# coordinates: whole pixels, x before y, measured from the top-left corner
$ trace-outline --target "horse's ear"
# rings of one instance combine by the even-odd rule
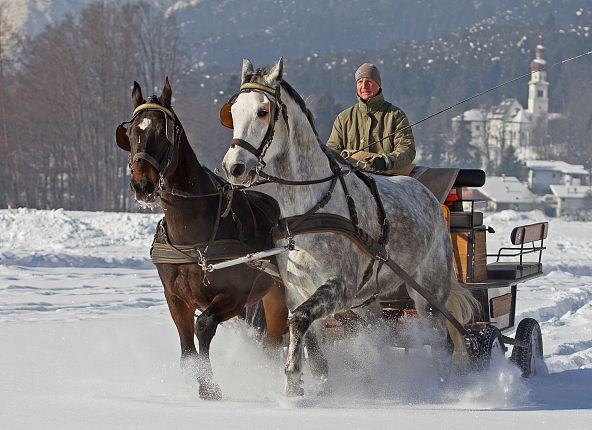
[[[168,75],[165,79],[165,84],[162,91],[160,98],[161,102],[167,107],[171,107],[171,102],[172,90],[169,82]]]
[[[280,57],[278,61],[272,68],[266,77],[268,85],[274,87],[278,85],[282,81],[283,71],[283,57]]]
[[[254,73],[254,69],[252,64],[249,60],[245,58],[243,61],[241,76],[241,84],[244,84],[246,81],[246,77]]]
[[[141,88],[139,84],[135,81],[134,82],[134,87],[132,93],[132,100],[134,107],[135,108],[136,108],[144,102],[144,97],[143,99]]]

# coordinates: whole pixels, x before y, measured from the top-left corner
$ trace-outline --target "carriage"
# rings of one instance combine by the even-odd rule
[[[464,325],[474,342],[470,357],[473,370],[486,370],[492,358],[504,355],[508,350],[508,345],[513,345],[510,360],[520,368],[523,377],[530,377],[544,369],[542,336],[538,322],[532,318],[524,318],[518,323],[514,339],[506,335],[515,328],[517,285],[544,274],[541,261],[548,230],[548,221],[514,227],[510,235],[510,245],[502,247],[493,254],[487,253],[486,238],[488,233],[495,233],[493,227],[483,225],[483,213],[475,210],[476,199],[462,197],[469,187],[482,187],[485,182],[485,172],[477,169],[461,169],[435,168],[420,170],[417,177],[440,199],[449,230],[453,249],[455,271],[462,286],[470,291],[480,304],[480,311],[471,323]],[[392,324],[396,330],[407,321],[417,315],[413,302],[407,294],[380,300],[384,319]],[[339,337],[355,331],[360,322],[353,312],[342,312],[325,319],[325,326],[330,337]],[[408,349],[414,340],[394,337],[394,346]]]
[[[517,284],[542,274],[541,258],[548,229],[547,222],[518,227],[511,233],[512,246],[500,248],[493,263],[487,265],[486,234],[489,229],[482,225],[482,216],[462,194],[466,187],[484,185],[485,175],[479,170],[416,168],[410,177],[372,178],[320,143],[304,100],[282,78],[282,59],[270,70],[254,69],[248,60],[244,61],[241,88],[221,110],[221,122],[235,131],[222,165],[229,181],[223,181],[199,163],[172,108],[170,86],[167,79],[161,95],[143,99],[139,84],[134,83],[132,119],[121,124],[116,131],[116,143],[129,153],[130,185],[138,201],[163,206],[165,216],[157,231],[151,254],[160,274],[171,314],[179,332],[182,367],[198,382],[201,398],[218,399],[223,395],[213,377],[208,350],[218,324],[241,313],[245,306],[262,299],[271,340],[281,337],[289,306],[289,343],[285,368],[287,396],[304,395],[302,376],[303,348],[307,342],[313,375],[320,381],[327,382],[328,363],[314,338],[318,322],[343,333],[357,324],[348,309],[372,307],[372,320],[391,320],[395,325],[416,314],[432,327],[431,347],[445,363],[451,352],[467,353],[476,368],[487,368],[492,355],[505,353],[507,343],[513,345],[512,359],[527,377],[537,372],[537,363],[542,362],[542,336],[537,322],[529,317],[519,323],[514,340],[502,334],[514,327]],[[250,187],[257,178],[276,183],[270,194],[238,190],[233,186]],[[368,288],[370,278],[376,279],[376,291]],[[199,353],[194,345],[194,334],[199,340]],[[195,309],[203,311],[195,320]]]

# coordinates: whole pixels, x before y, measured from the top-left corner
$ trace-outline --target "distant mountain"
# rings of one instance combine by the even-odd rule
[[[379,49],[410,40],[422,41],[436,38],[502,12],[517,9],[516,0],[498,0],[494,2],[479,0],[322,0],[251,0],[247,1],[233,0],[178,1],[168,12],[175,14],[182,27],[192,57],[201,63],[225,66],[236,64],[238,58],[249,57],[261,62],[269,62],[281,55],[292,58],[315,54],[365,49]],[[562,3],[555,0],[531,0],[523,3],[532,5],[534,15],[547,14],[551,3]]]
[[[12,28],[24,35],[36,35],[47,26],[62,20],[67,13],[78,14],[86,5],[100,0],[0,0],[0,10],[3,10]],[[166,8],[176,2],[173,0],[153,0],[149,3],[159,5]]]
[[[247,56],[258,66],[272,64],[281,54],[285,59],[285,73],[288,80],[306,95],[330,92],[338,103],[349,103],[354,96],[351,84],[354,69],[364,61],[372,61],[379,65],[382,72],[385,91],[397,99],[414,98],[426,94],[425,102],[411,101],[412,106],[422,103],[421,113],[427,112],[430,99],[451,94],[457,98],[499,83],[501,79],[508,79],[528,72],[536,44],[542,40],[547,47],[547,59],[552,62],[592,48],[592,6],[589,0],[530,0],[513,7],[503,8],[505,1],[499,1],[493,14],[433,38],[413,39],[394,39],[385,47],[370,43],[357,48],[343,46],[341,50],[327,48],[329,52],[322,53],[318,50],[295,56],[289,49],[284,51],[272,49],[273,44],[258,43],[258,49],[267,49],[266,53],[250,55],[248,49],[241,55],[236,53],[229,68],[203,62],[193,70],[187,70],[182,85],[191,93],[198,93],[212,99],[225,98],[228,91],[236,87],[242,58]],[[486,8],[479,1],[443,0],[433,3],[450,5],[464,3],[478,14]],[[499,97],[504,94],[523,90],[523,82],[503,89],[490,97]],[[353,1],[343,0],[343,9],[353,10]],[[552,85],[560,74],[557,70],[549,74]],[[220,2],[223,11],[226,4],[236,2],[229,0]],[[205,7],[210,1],[204,1],[194,6],[194,10],[201,5]],[[271,1],[258,0],[262,3],[284,3],[280,0]],[[390,24],[395,30],[398,26],[399,19]],[[383,20],[384,16],[377,14],[374,19]],[[456,92],[451,87],[453,82],[458,85]],[[396,2],[376,1],[381,5]],[[418,0],[417,5],[432,3]],[[434,17],[434,26],[438,26],[438,18]],[[203,55],[225,55],[216,52]],[[319,28],[312,28],[309,33],[314,33]],[[301,0],[303,6],[309,0]],[[294,18],[291,23],[301,22]],[[518,96],[526,98],[525,93]]]
[[[562,24],[573,17],[574,8],[564,6],[578,4],[583,10],[590,9],[590,0],[530,0],[519,2],[512,0],[487,1],[483,0],[351,0],[180,0],[152,0],[147,3],[164,8],[167,15],[173,15],[181,27],[185,53],[196,67],[209,66],[233,67],[242,57],[248,57],[257,62],[270,62],[281,55],[290,58],[366,49],[382,49],[412,40],[418,42],[434,39],[462,29],[482,20],[496,16],[518,14],[527,22],[534,20],[545,21],[551,24]],[[84,6],[97,0],[0,0],[13,27],[25,34],[35,35],[46,25],[57,22],[67,13],[77,14]]]

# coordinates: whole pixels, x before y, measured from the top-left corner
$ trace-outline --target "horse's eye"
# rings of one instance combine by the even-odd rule
[[[257,115],[260,119],[261,118],[265,117],[268,113],[268,111],[264,109],[260,109],[257,113]]]

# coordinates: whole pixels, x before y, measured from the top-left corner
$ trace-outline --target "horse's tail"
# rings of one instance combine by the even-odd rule
[[[457,280],[455,275],[453,272],[453,277],[451,284],[451,290],[446,304],[447,308],[458,320],[461,324],[465,324],[471,321],[480,307],[479,303],[468,289],[461,286]]]
[[[480,304],[468,289],[462,287],[457,280],[456,275],[453,270],[451,278],[451,290],[446,305],[451,314],[463,325],[471,321],[480,308]],[[448,331],[454,344],[454,351],[462,356],[466,356],[467,352],[463,337],[455,327],[448,321]]]

